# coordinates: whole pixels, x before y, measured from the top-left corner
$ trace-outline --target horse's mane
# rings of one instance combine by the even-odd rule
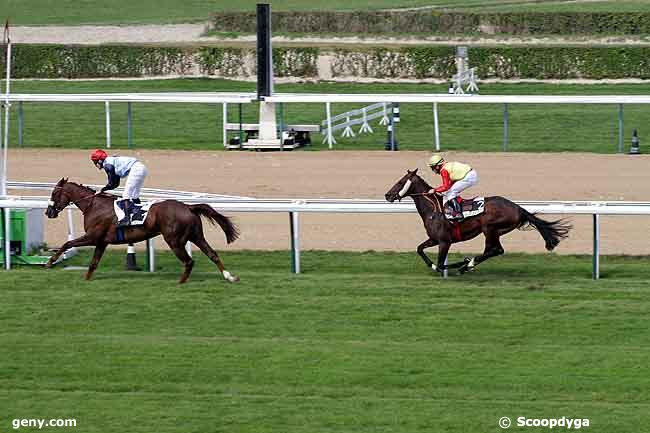
[[[414,175],[415,178],[418,178],[421,183],[423,183],[426,188],[426,191],[430,190],[432,187],[420,176],[416,173]]]
[[[65,182],[68,184],[71,184],[78,187],[79,187],[89,192],[93,192],[94,194],[95,190],[93,188],[83,185],[83,184],[70,181]]]

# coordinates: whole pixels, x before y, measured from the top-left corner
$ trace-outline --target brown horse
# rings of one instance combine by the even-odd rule
[[[408,196],[412,198],[422,219],[429,238],[417,247],[417,252],[431,269],[442,273],[445,269],[458,268],[460,273],[473,269],[480,263],[491,257],[502,255],[504,250],[498,238],[515,229],[521,229],[529,225],[536,229],[545,241],[546,250],[551,251],[565,238],[572,227],[563,220],[549,221],[542,220],[511,201],[499,196],[485,197],[484,212],[456,223],[449,222],[444,216],[442,196],[438,194],[429,194],[431,187],[418,175],[416,170],[407,172],[385,195],[386,201],[393,202]],[[448,252],[452,243],[465,241],[473,238],[482,233],[486,236],[484,254],[457,263],[445,265]],[[439,250],[437,266],[425,253],[424,249],[438,245]]]
[[[228,272],[217,254],[206,241],[203,232],[201,216],[205,217],[212,223],[217,224],[223,229],[228,244],[236,240],[239,234],[237,227],[227,217],[220,214],[207,204],[188,205],[175,200],[167,200],[155,203],[150,208],[143,225],[124,228],[123,233],[115,228],[116,218],[113,205],[117,197],[104,193],[96,195],[93,189],[61,178],[53,190],[46,214],[49,218],[56,218],[61,211],[70,204],[76,205],[83,212],[85,234],[79,238],[66,242],[49,260],[45,267],[51,267],[68,248],[94,245],[95,249],[93,257],[86,274],[86,280],[90,279],[97,267],[108,244],[128,244],[142,241],[162,234],[164,239],[185,267],[179,282],[184,284],[190,276],[194,262],[185,249],[185,245],[189,241],[193,243],[216,264],[226,280],[230,282],[236,282],[240,279]]]

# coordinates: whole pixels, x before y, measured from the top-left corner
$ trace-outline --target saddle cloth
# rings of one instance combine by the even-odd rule
[[[155,202],[148,202],[146,203],[138,204],[134,204],[134,208],[132,214],[131,222],[128,226],[134,226],[143,225],[146,218],[148,212],[151,206]],[[120,208],[118,204],[121,200],[114,200],[114,211],[117,217],[117,222],[124,218],[124,211]]]
[[[455,198],[461,205],[462,210],[464,219],[478,215],[484,212],[484,206],[485,202],[484,197],[475,197],[471,199],[463,199],[460,197]],[[445,217],[450,220],[453,215],[449,214],[449,210],[447,206],[445,206]],[[457,219],[453,221],[462,221],[462,219],[460,220]]]

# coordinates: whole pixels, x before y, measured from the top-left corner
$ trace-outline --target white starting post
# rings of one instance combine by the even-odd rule
[[[469,64],[468,51],[467,47],[459,46],[456,51],[456,58],[457,74],[452,77],[452,82],[454,94],[464,94],[465,92],[472,93],[478,93],[479,89],[476,83],[476,68],[469,68]],[[467,85],[466,90],[463,90],[463,85]]]
[[[11,55],[11,42],[9,32],[9,23],[7,19],[4,30],[3,42],[6,48],[6,78],[5,95],[3,103],[4,105],[4,129],[0,128],[3,134],[2,143],[2,160],[0,166],[0,195],[3,199],[7,199],[7,173],[8,141],[9,115],[10,103],[9,99],[10,91]],[[11,209],[3,208],[4,241],[4,263],[5,269],[9,270],[11,266],[10,236],[11,230],[10,215]],[[0,126],[3,120],[0,117]]]

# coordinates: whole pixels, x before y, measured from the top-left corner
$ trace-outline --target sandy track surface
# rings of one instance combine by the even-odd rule
[[[430,183],[436,183],[425,165],[428,152],[303,152],[225,152],[151,151],[121,152],[137,156],[149,167],[148,187],[195,191],[265,198],[352,198],[382,199],[384,194],[407,169],[419,168]],[[650,156],[574,154],[447,153],[447,158],[467,161],[478,170],[481,182],[469,195],[500,195],[516,200],[607,200],[650,201],[648,189]],[[400,215],[382,214],[310,214],[301,216],[302,249],[411,251],[427,237],[417,214]],[[91,166],[87,150],[10,150],[9,180],[56,182],[62,175],[81,183],[96,184],[105,182],[105,175]],[[226,249],[285,249],[289,247],[287,214],[239,214],[233,215],[242,230],[242,238]],[[602,217],[602,250],[609,254],[650,254],[650,217]],[[591,216],[571,217],[574,228],[569,239],[559,246],[558,253],[589,253],[592,247]],[[543,242],[536,232],[515,231],[504,238],[505,251],[543,252]],[[58,246],[65,238],[65,219],[46,222],[47,243]],[[480,237],[472,241],[454,246],[451,251],[481,252],[484,240]],[[211,228],[209,238],[217,248],[224,249],[224,236]]]
[[[44,43],[92,45],[110,43],[170,43],[209,43],[242,44],[254,46],[256,39],[255,35],[248,35],[235,38],[227,38],[203,35],[209,23],[193,24],[147,25],[106,25],[92,26],[88,25],[72,26],[16,26],[11,28],[12,41],[19,43]],[[340,37],[325,37],[303,36],[297,37],[277,36],[273,37],[273,43],[280,44],[320,45],[450,45],[478,45],[517,44],[552,45],[592,45],[596,44],[607,45],[650,45],[650,39],[645,36],[634,37],[628,36],[607,36],[599,37],[578,35],[569,37],[564,36],[552,37],[511,37],[497,36],[493,37],[483,35],[469,37],[441,36],[419,37],[356,37],[352,36]]]

